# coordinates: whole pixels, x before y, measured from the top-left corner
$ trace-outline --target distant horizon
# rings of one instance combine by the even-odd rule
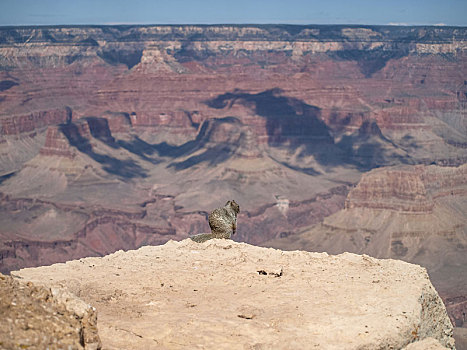
[[[372,26],[434,26],[467,27],[467,1],[463,0],[394,0],[388,2],[380,0],[289,0],[285,2],[281,0],[173,0],[169,2],[158,0],[134,0],[130,2],[123,0],[0,0],[0,27],[61,26],[164,25],[315,25]]]
[[[142,23],[123,23],[87,24],[34,24],[4,25],[0,24],[0,28],[6,28],[13,27],[11,28],[42,27],[101,27],[124,26],[132,27],[159,26],[293,26],[302,27],[325,26],[348,27],[427,27],[450,28],[467,28],[467,25],[423,24],[365,24],[343,23],[331,23],[327,24],[321,23],[309,23],[305,24],[287,23],[274,23],[269,23]]]

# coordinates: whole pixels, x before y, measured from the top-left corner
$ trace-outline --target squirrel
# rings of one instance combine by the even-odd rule
[[[195,242],[201,243],[213,238],[217,238],[230,239],[232,235],[236,233],[237,216],[240,210],[239,205],[233,200],[226,202],[225,207],[218,208],[212,211],[209,215],[208,219],[210,228],[211,228],[211,233],[203,233],[195,235],[190,237]]]

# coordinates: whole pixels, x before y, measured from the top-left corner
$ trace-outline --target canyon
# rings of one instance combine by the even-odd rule
[[[234,198],[240,205],[236,241],[277,248],[341,253],[345,251],[413,262],[426,267],[449,312],[452,323],[464,328],[467,303],[466,269],[467,243],[466,163],[467,155],[467,28],[456,27],[240,25],[174,26],[98,26],[0,27],[0,272],[7,273],[13,270],[93,256],[185,239],[189,235],[208,231],[207,216],[211,210]]]

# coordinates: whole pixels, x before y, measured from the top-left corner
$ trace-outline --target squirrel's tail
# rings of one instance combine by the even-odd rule
[[[214,238],[213,234],[211,233],[202,233],[195,235],[189,237],[192,239],[192,240],[198,243],[202,243],[205,242],[210,239]]]

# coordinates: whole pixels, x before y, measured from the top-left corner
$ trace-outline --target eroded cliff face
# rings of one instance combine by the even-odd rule
[[[461,199],[467,195],[467,166],[454,167],[425,166],[424,165],[412,166],[388,167],[374,170],[363,175],[360,181],[349,194],[346,201],[346,209],[361,208],[386,209],[403,213],[433,213],[435,204],[445,198],[452,199]]]
[[[79,118],[84,115],[99,116],[106,111],[133,114],[133,125],[187,127],[186,116],[196,114],[195,125],[207,119],[224,114],[220,109],[227,106],[241,115],[242,121],[253,112],[274,125],[273,115],[263,104],[274,106],[284,116],[303,115],[324,120],[333,131],[343,129],[350,133],[367,121],[377,120],[379,128],[404,131],[408,128],[432,130],[438,119],[458,130],[451,137],[462,143],[462,130],[457,128],[455,115],[466,98],[463,69],[467,47],[465,28],[298,26],[119,26],[114,27],[24,28],[3,28],[0,32],[0,54],[3,126],[2,134],[22,133],[35,128],[64,121],[52,118],[51,106],[70,106]],[[270,137],[273,125],[266,131],[259,121],[249,120],[249,126],[255,123],[257,136]],[[439,109],[455,113],[443,118],[435,112]],[[286,108],[292,97],[295,109]],[[298,121],[290,128],[307,126]],[[326,137],[325,129],[319,136]]]

